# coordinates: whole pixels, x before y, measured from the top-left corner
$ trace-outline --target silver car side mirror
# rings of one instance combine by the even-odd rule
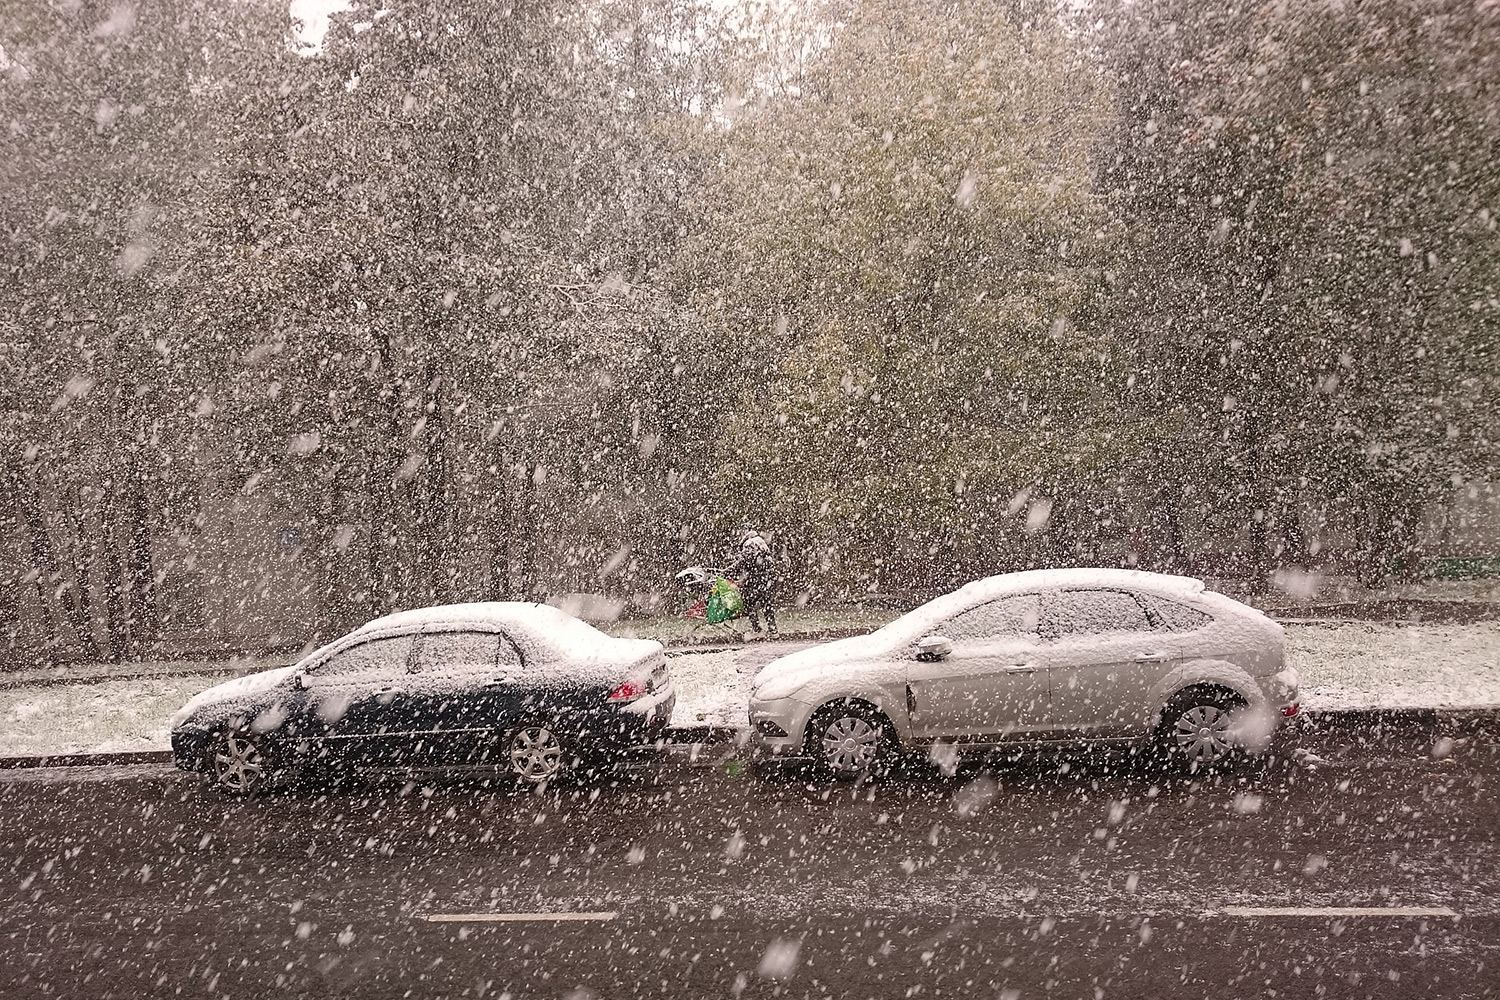
[[[932,635],[921,638],[916,644],[918,660],[929,662],[942,660],[948,657],[952,652],[952,642],[946,637],[939,635]]]

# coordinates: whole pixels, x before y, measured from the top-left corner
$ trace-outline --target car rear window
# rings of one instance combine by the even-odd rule
[[[1128,632],[1151,631],[1152,627],[1144,609],[1129,592],[1111,590],[1080,590],[1061,592],[1050,596],[1047,603],[1043,632],[1050,637]]]
[[[960,613],[942,627],[943,634],[952,641],[959,642],[1022,637],[1036,634],[1039,617],[1039,597],[1033,594],[998,599]]]
[[[1209,624],[1213,620],[1211,616],[1203,612],[1154,595],[1146,594],[1140,596],[1146,607],[1170,629],[1177,632],[1191,631]]]

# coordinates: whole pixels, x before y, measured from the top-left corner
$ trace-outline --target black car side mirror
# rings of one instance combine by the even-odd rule
[[[294,672],[292,676],[293,687],[297,690],[307,690],[306,676],[304,672],[299,670]]]

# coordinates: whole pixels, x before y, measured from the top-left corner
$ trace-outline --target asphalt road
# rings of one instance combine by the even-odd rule
[[[626,773],[614,784],[524,793],[507,786],[392,779],[337,792],[281,794],[243,803],[207,795],[193,778],[156,766],[3,772],[0,784],[0,997],[692,997],[1318,997],[1487,997],[1500,995],[1500,724],[1478,721],[1453,740],[1415,724],[1368,731],[1346,721],[1293,732],[1281,759],[1267,768],[1210,780],[1168,779],[1129,759],[1036,761],[945,776],[923,766],[863,788],[810,786],[788,771],[747,772],[740,761],[675,756]]]

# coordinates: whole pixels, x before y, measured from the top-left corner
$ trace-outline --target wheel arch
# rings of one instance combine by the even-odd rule
[[[903,743],[907,730],[905,712],[895,713],[890,708],[891,697],[879,689],[862,689],[824,696],[815,701],[803,724],[796,746],[805,746],[809,731],[814,719],[826,710],[843,704],[862,707],[879,715],[886,721],[897,740]]]
[[[1268,705],[1266,697],[1253,677],[1240,666],[1221,660],[1198,659],[1183,663],[1171,671],[1153,686],[1152,693],[1153,715],[1151,727],[1153,731],[1162,724],[1165,711],[1172,701],[1186,692],[1198,689],[1212,689],[1226,692],[1239,698],[1251,709],[1262,710]]]

